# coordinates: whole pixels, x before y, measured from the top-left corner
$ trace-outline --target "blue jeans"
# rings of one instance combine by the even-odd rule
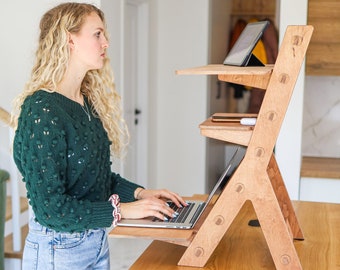
[[[22,270],[106,270],[110,270],[109,253],[109,249],[107,237],[107,233],[105,229],[92,229],[77,233],[69,233],[57,232],[47,228],[34,221],[33,217],[29,223],[29,232],[27,236],[24,249]]]

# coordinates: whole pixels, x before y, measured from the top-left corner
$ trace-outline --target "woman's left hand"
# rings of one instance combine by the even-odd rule
[[[183,198],[176,193],[170,191],[166,189],[162,189],[156,190],[147,189],[137,188],[135,192],[135,198],[139,200],[142,199],[150,198],[151,197],[155,197],[159,199],[171,200],[173,202],[179,207],[183,206],[187,206],[187,204]]]

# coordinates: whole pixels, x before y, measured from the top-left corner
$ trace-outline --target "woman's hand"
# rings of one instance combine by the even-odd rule
[[[170,200],[174,202],[178,207],[186,206],[188,204],[177,194],[169,191],[165,189],[159,190],[150,190],[138,188],[135,192],[135,196],[138,200],[134,202],[126,203],[121,203],[121,212],[122,218],[131,218],[135,219],[153,216],[165,221],[169,217],[174,217],[178,214],[174,210],[170,208],[166,202],[166,200]]]
[[[155,197],[161,199],[169,200],[175,203],[178,207],[184,206],[188,205],[187,204],[183,198],[176,193],[170,191],[166,189],[154,190],[139,188],[138,187],[135,191],[135,197],[137,200],[144,199],[152,197]]]

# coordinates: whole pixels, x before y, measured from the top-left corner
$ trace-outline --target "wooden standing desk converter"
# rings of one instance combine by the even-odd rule
[[[276,269],[261,229],[258,227],[252,227],[248,225],[249,220],[256,219],[256,215],[251,203],[247,201],[208,261],[204,268],[196,267],[178,266],[177,264],[187,247],[157,240],[153,241],[151,244],[131,267],[130,270],[135,270],[146,269],[151,270],[155,269],[159,270],[176,269],[180,270],[199,269],[238,269]],[[333,270],[340,269],[340,204],[319,203],[311,202],[293,201],[293,205],[304,234],[305,239],[303,241],[295,240],[294,244],[302,265],[303,269],[314,270]],[[172,230],[157,229],[160,240],[163,234],[171,234]],[[110,233],[111,236],[119,236],[119,228],[117,228]],[[192,230],[182,230],[183,234],[193,232]],[[136,228],[129,228],[132,230],[139,230]]]
[[[276,268],[280,270],[292,269],[297,270],[303,269],[294,244],[293,239],[305,239],[287,191],[273,151],[294,89],[313,30],[313,26],[288,26],[281,45],[277,59],[274,66],[256,67],[237,67],[221,65],[211,65],[178,71],[177,74],[212,74],[217,75],[220,80],[263,89],[265,93],[258,115],[255,126],[251,128],[242,126],[238,123],[212,123],[210,118],[200,125],[201,134],[207,137],[235,144],[246,146],[247,150],[243,159],[206,217],[200,219],[201,224],[196,224],[196,230],[185,232],[173,230],[168,231],[144,229],[131,231],[126,231],[126,235],[135,236],[147,236],[151,238],[181,245],[185,250],[177,264],[182,266],[205,267],[209,261],[214,261],[218,258],[223,258],[221,262],[236,250],[239,243],[243,244],[237,263],[252,263],[250,257],[263,247],[267,247],[270,252],[265,254],[270,254]],[[240,239],[228,240],[229,244],[222,248],[224,256],[215,256],[214,252],[218,246],[224,245],[227,232],[232,224],[241,225],[235,220],[247,201],[251,201],[261,225],[261,230],[266,241],[262,243],[258,241],[241,242]],[[177,248],[169,254],[165,252],[166,259],[172,258]],[[266,261],[264,256],[260,256],[262,264]],[[161,253],[156,257],[153,253],[152,257],[160,258]],[[225,252],[229,246],[233,247],[229,251]],[[255,248],[251,248],[253,243],[256,243]],[[249,232],[245,229],[242,233]]]

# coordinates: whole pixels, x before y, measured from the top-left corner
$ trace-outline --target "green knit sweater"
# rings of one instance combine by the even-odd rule
[[[27,97],[23,104],[14,140],[14,159],[26,185],[28,198],[34,212],[36,219],[40,224],[57,231],[70,232],[78,232],[93,228],[110,227],[113,220],[112,212],[113,208],[108,200],[111,194],[119,194],[122,202],[134,201],[134,191],[139,186],[126,180],[111,171],[110,152],[110,142],[100,120],[92,114],[90,120],[81,105],[57,93],[51,93],[41,90],[36,92],[31,96]]]

